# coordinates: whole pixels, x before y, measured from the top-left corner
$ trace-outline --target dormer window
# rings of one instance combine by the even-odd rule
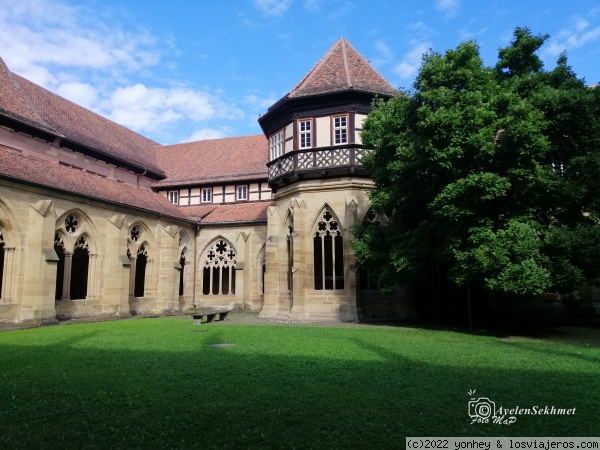
[[[240,185],[242,186],[237,186],[237,188],[236,193],[237,191],[236,199],[239,201],[244,201],[248,199],[248,186],[246,185]]]
[[[212,188],[208,187],[210,188],[203,188],[202,191],[202,203],[211,203],[212,201]]]
[[[270,137],[270,138],[271,161],[279,157],[283,154],[283,131],[279,131]]]
[[[179,199],[178,196],[178,191],[169,191],[168,194],[168,198],[170,202],[174,204],[178,204]]]
[[[335,116],[333,119],[333,131],[334,145],[348,144],[348,120],[347,116]]]
[[[299,120],[299,146],[301,149],[308,148],[312,148],[312,122],[311,118],[306,120]]]

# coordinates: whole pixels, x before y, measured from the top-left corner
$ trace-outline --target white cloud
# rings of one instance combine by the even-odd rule
[[[237,120],[246,118],[242,110],[223,100],[223,94],[217,91],[211,92],[196,89],[168,79],[168,63],[161,62],[161,55],[176,50],[171,39],[158,39],[142,28],[128,27],[127,22],[107,23],[100,12],[81,6],[72,6],[64,0],[20,0],[3,4],[0,10],[0,55],[12,71],[78,104],[96,112],[138,132],[146,133],[159,141],[161,133],[176,140],[190,133],[189,129],[182,132],[179,127],[196,127],[203,121],[203,133],[208,136],[209,122],[216,120]],[[152,86],[144,77],[149,75],[152,80],[161,79],[162,87]],[[160,61],[161,72],[158,76],[151,72]],[[221,127],[217,132],[225,134],[225,128]]]
[[[402,61],[394,67],[394,72],[402,79],[410,79],[416,75],[421,65],[422,55],[428,51],[431,47],[431,43],[427,42],[420,42],[415,45],[404,57]]]
[[[459,0],[436,0],[435,4],[435,8],[439,11],[446,14],[448,16],[452,16],[457,12],[459,5]]]
[[[592,27],[590,23],[585,19],[581,17],[574,17],[570,26],[559,31],[557,35],[551,39],[548,46],[544,48],[544,53],[552,56],[556,56],[563,52],[571,49],[578,48],[600,39],[600,26]]]
[[[89,109],[93,109],[96,105],[99,98],[97,89],[89,84],[78,82],[66,82],[59,85],[56,91],[57,94],[77,104]]]
[[[117,122],[140,132],[147,132],[180,120],[189,120],[195,122],[203,121],[216,118],[239,119],[244,116],[243,112],[234,106],[225,104],[217,98],[203,92],[185,88],[149,88],[142,84],[138,84],[116,89],[105,106],[111,119]]]
[[[0,46],[3,58],[11,70],[49,89],[56,89],[58,84],[57,70],[136,70],[156,64],[159,59],[159,52],[155,45],[156,39],[143,29],[125,30],[107,25],[100,21],[91,20],[87,11],[82,8],[72,7],[58,0],[22,0],[18,2],[8,2],[0,9]]]
[[[271,17],[279,17],[283,15],[289,8],[291,6],[292,0],[253,0],[255,7],[259,9],[264,15]]]

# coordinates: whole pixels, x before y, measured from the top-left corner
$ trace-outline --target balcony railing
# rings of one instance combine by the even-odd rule
[[[268,163],[268,182],[275,182],[284,178],[305,173],[326,171],[334,169],[337,173],[347,169],[353,172],[353,169],[358,167],[362,168],[362,158],[366,150],[359,146],[346,146],[344,147],[332,147],[292,151]]]

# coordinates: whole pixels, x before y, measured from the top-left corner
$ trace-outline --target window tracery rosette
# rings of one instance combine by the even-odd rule
[[[137,242],[139,238],[141,233],[139,227],[135,226],[132,226],[130,232],[130,240],[133,242]]]
[[[66,216],[64,224],[65,225],[65,229],[68,233],[72,234],[76,232],[79,226],[79,220],[76,215],[72,214]]]
[[[231,267],[235,268],[236,262],[236,252],[225,240],[219,240],[212,245],[206,252],[203,266],[206,268],[227,267]]]
[[[137,254],[138,258],[140,256],[145,256],[147,259],[148,255],[148,250],[145,244],[142,244],[138,249]],[[128,251],[129,253],[129,250]]]
[[[4,244],[6,243],[3,236],[2,231],[1,229],[0,232],[0,245]]]
[[[340,236],[342,235],[338,225],[337,221],[333,220],[334,216],[330,212],[329,210],[325,210],[321,221],[318,222],[315,237],[336,236]]]

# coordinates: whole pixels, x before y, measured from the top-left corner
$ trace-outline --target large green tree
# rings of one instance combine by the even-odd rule
[[[414,279],[429,270],[432,261],[441,261],[448,270],[448,277],[457,285],[477,283],[494,292],[513,294],[537,294],[550,291],[574,298],[581,283],[596,283],[600,277],[600,89],[589,88],[569,67],[563,54],[553,69],[546,70],[536,53],[548,37],[533,35],[527,28],[517,28],[511,45],[500,50],[496,67],[484,66],[476,42],[466,42],[442,54],[432,51],[424,55],[421,68],[412,89],[386,101],[379,101],[365,122],[362,134],[364,146],[373,150],[364,161],[376,185],[370,196],[375,211],[386,216],[388,220],[359,229],[354,247],[358,260],[373,271],[383,289]]]

